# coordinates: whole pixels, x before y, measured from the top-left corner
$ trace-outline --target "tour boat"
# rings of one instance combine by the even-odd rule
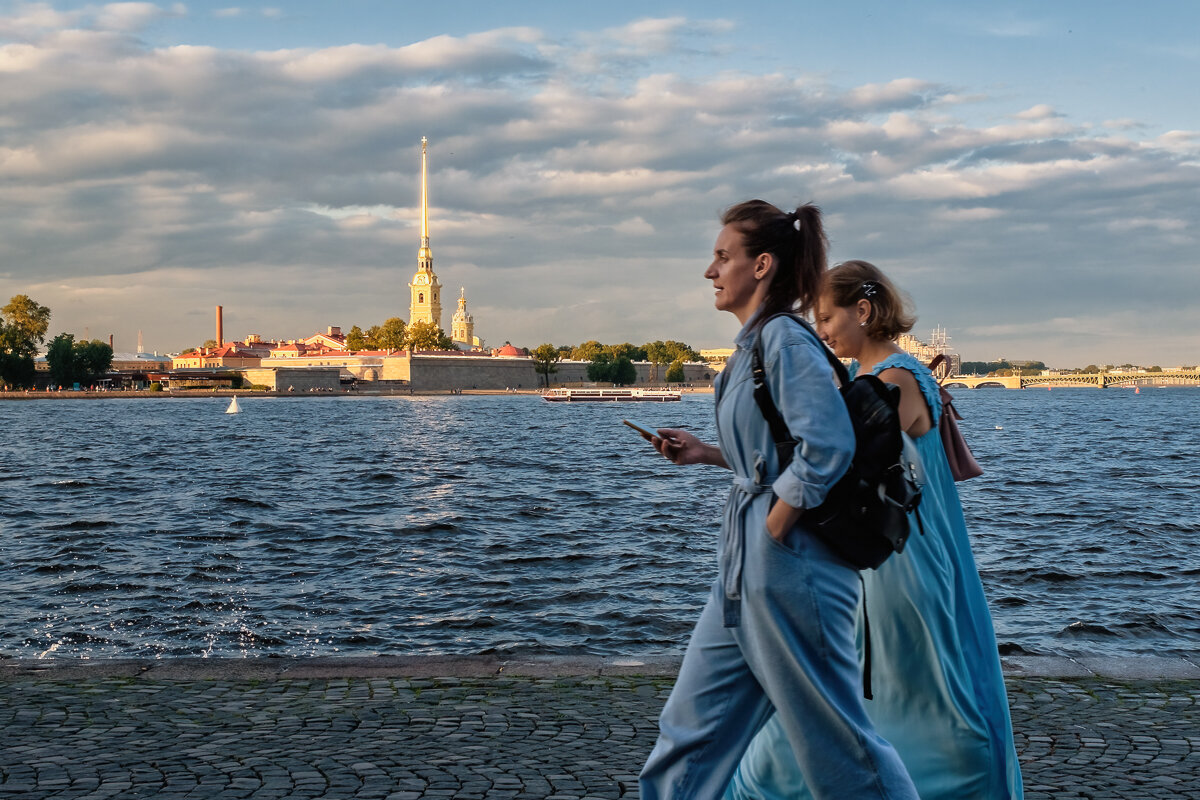
[[[625,389],[619,388],[603,389],[581,388],[559,388],[544,392],[542,396],[544,400],[552,402],[595,402],[599,401],[612,402],[631,401],[660,402],[677,401],[681,400],[681,392],[672,390],[658,389]]]

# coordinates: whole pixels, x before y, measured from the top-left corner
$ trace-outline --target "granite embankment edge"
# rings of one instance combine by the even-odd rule
[[[0,681],[19,679],[64,680],[115,678],[143,678],[161,680],[292,680],[356,678],[509,677],[556,678],[645,675],[675,677],[681,659],[677,656],[552,656],[502,659],[488,656],[410,656],[271,658],[63,659],[6,658],[0,661]],[[1002,659],[1005,674],[1010,677],[1053,678],[1107,678],[1125,680],[1200,680],[1200,654],[1188,657],[1115,657],[1009,656]]]

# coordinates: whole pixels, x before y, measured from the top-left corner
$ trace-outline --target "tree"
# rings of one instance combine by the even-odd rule
[[[345,338],[345,344],[348,350],[352,351],[356,351],[368,349],[366,336],[358,325],[353,325],[350,329]]]
[[[552,344],[547,343],[538,346],[532,354],[535,364],[535,373],[545,376],[545,385],[549,389],[550,381],[550,374],[558,372],[554,365],[563,357],[561,351]]]
[[[403,347],[412,350],[451,350],[456,349],[454,344],[444,333],[441,329],[432,322],[426,321],[419,321],[407,326]]]
[[[34,359],[39,345],[43,342],[50,316],[50,309],[40,305],[26,295],[16,295],[0,311],[0,384],[24,387],[33,386],[35,373]]]
[[[678,359],[672,362],[666,374],[666,382],[671,383],[682,383],[685,379],[685,374],[682,360]]]
[[[405,349],[408,345],[408,329],[403,319],[396,317],[386,319],[379,329],[377,337],[379,349],[398,350]]]
[[[365,332],[366,345],[366,349],[375,350],[386,349],[381,345],[382,328],[378,325],[373,325]]]
[[[615,360],[612,364],[612,370],[610,380],[617,385],[629,385],[635,383],[637,378],[636,368],[628,358],[622,357]]]
[[[605,348],[601,343],[595,340],[590,340],[579,345],[572,350],[571,357],[572,360],[586,361],[595,361],[598,355],[602,354]]]
[[[74,344],[76,379],[83,383],[89,383],[108,372],[111,366],[113,357],[113,350],[108,344],[99,340],[94,339],[87,342],[78,342]]]
[[[612,382],[613,366],[609,357],[606,353],[599,352],[587,367],[587,376],[589,381],[598,382]]]
[[[52,381],[56,385],[70,386],[76,383],[86,384],[108,371],[111,366],[113,354],[112,348],[106,343],[98,340],[75,342],[73,334],[61,333],[51,341],[47,354],[47,361]]]
[[[646,359],[646,352],[644,348],[636,347],[629,342],[621,344],[608,346],[605,348],[614,360],[621,358],[625,358],[631,361],[640,361]]]
[[[575,346],[567,345],[559,345],[557,348],[560,354],[560,359],[570,359]]]
[[[671,340],[664,343],[671,361],[676,361],[693,362],[701,360],[700,354],[685,343]]]
[[[659,367],[670,362],[671,360],[666,344],[661,339],[644,345],[648,361],[652,363],[650,378],[651,382],[657,382],[659,379]]]
[[[0,309],[0,351],[13,355],[33,357],[37,351],[38,345],[43,342],[50,317],[50,309],[40,305],[24,294],[13,296],[8,304]]]
[[[214,349],[218,347],[218,342],[214,339],[208,339],[203,343],[202,348],[209,349]]]
[[[49,345],[46,358],[52,383],[61,386],[69,386],[76,382],[76,377],[74,358],[74,335],[67,333],[62,333],[52,339]]]

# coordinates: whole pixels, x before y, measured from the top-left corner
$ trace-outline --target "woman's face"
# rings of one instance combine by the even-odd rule
[[[714,259],[703,275],[712,281],[715,292],[715,307],[719,310],[732,312],[744,324],[760,305],[767,287],[768,269],[763,265],[770,260],[765,256],[754,258],[749,256],[744,247],[742,233],[731,225],[726,225],[721,231],[714,246]]]
[[[862,302],[849,306],[837,306],[829,293],[822,293],[817,304],[816,319],[816,329],[821,337],[839,358],[857,358],[867,338],[863,324],[869,316],[869,304]]]

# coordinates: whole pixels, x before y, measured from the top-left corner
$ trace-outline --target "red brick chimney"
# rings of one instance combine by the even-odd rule
[[[218,347],[223,346],[223,322],[222,315],[223,309],[221,305],[216,305],[216,340]]]

